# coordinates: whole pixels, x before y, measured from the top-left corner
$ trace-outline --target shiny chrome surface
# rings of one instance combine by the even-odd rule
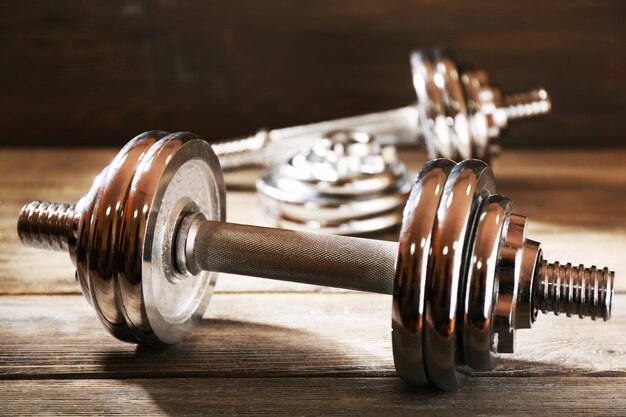
[[[517,305],[517,299],[519,292],[519,279],[520,275],[519,260],[520,253],[525,244],[526,217],[514,213],[509,216],[505,240],[500,251],[500,260],[498,274],[498,297],[493,317],[494,323],[494,330],[498,335],[498,343],[497,348],[499,353],[510,353],[514,352],[515,332],[515,313]]]
[[[537,316],[537,308],[535,305],[534,293],[536,270],[537,266],[542,262],[543,255],[540,243],[526,238],[523,244],[519,255],[518,264],[517,283],[515,307],[513,321],[515,329],[530,329]]]
[[[20,218],[17,223],[22,229],[18,232],[27,246],[56,251],[67,251],[69,248],[69,242],[71,238],[71,227],[74,217],[75,209],[75,205],[44,202],[40,201],[33,201],[26,206],[20,213]]]
[[[414,146],[424,139],[430,158],[449,158],[457,161],[472,158],[488,161],[499,152],[499,147],[494,141],[509,121],[533,117],[548,113],[552,105],[545,89],[539,89],[503,98],[500,90],[489,85],[486,74],[480,71],[461,71],[454,61],[446,51],[436,48],[415,51],[411,56],[412,78],[417,97],[417,104],[391,110],[299,126],[269,130],[262,130],[249,137],[219,141],[213,145],[224,169],[233,169],[245,166],[271,166],[282,163],[301,150],[309,147],[326,132],[340,130],[359,130],[376,136],[381,143],[402,146]]]
[[[535,307],[545,313],[552,311],[556,316],[564,312],[568,318],[577,314],[580,318],[589,317],[593,320],[601,318],[605,321],[610,318],[612,304],[614,273],[606,268],[599,269],[594,266],[586,268],[582,265],[574,266],[570,263],[563,265],[558,262],[550,263],[546,261],[542,261],[539,268],[539,281],[535,283],[534,298]]]
[[[392,146],[381,144],[416,144],[419,137],[423,137],[430,158],[446,158],[457,160],[475,158],[489,161],[500,149],[494,141],[509,121],[547,113],[551,106],[547,93],[542,89],[503,98],[500,91],[489,84],[486,74],[480,71],[462,71],[445,51],[440,49],[426,49],[413,52],[411,56],[412,77],[418,103],[414,107],[303,126],[259,132],[252,137],[214,144],[214,149],[225,169],[249,165],[269,165],[269,170],[256,182],[264,210],[275,219],[277,227],[350,235],[370,233],[394,226],[400,222],[403,199],[409,192],[409,180],[403,173]]]
[[[38,202],[25,205],[18,219],[17,233],[24,244],[52,249],[66,248],[77,267],[77,278],[88,301],[92,304],[108,331],[121,340],[152,345],[172,344],[181,340],[193,329],[206,307],[218,271],[384,293],[393,295],[392,336],[394,357],[399,375],[411,384],[430,383],[447,391],[461,386],[470,370],[491,370],[496,364],[494,353],[513,351],[515,329],[531,327],[539,311],[610,318],[614,274],[606,269],[588,268],[544,262],[539,243],[525,238],[526,218],[510,212],[510,201],[494,194],[493,175],[485,163],[473,159],[456,164],[449,160],[430,161],[420,173],[405,208],[400,243],[225,223],[224,186],[217,158],[208,144],[189,133],[148,132],[131,141],[96,179],[90,190],[71,210],[60,205]]]
[[[403,164],[399,161],[394,147],[381,145],[376,138],[364,132],[342,130],[329,133],[315,141],[312,147],[297,153],[284,163],[273,166],[256,182],[264,210],[274,218],[278,227],[300,230],[311,230],[337,234],[360,234],[377,231],[394,226],[399,223],[406,198],[411,187],[411,180]]]
[[[410,55],[414,86],[418,97],[417,109],[419,113],[420,130],[430,157],[435,158],[441,157],[459,160],[474,158],[488,162],[499,153],[499,146],[495,141],[510,121],[538,116],[548,113],[551,109],[551,102],[545,89],[541,88],[527,92],[504,97],[499,89],[490,85],[485,72],[480,71],[462,70],[445,50],[439,49],[417,50]]]
[[[206,142],[189,133],[175,133],[166,137],[151,147],[139,167],[130,190],[127,206],[134,209],[126,211],[128,216],[134,218],[134,237],[127,242],[136,242],[142,250],[141,257],[129,259],[138,269],[141,265],[142,287],[139,295],[137,283],[128,280],[128,301],[123,300],[125,305],[140,299],[144,299],[146,323],[160,342],[171,344],[182,340],[204,313],[217,277],[215,273],[200,271],[189,280],[178,281],[174,255],[175,231],[183,217],[198,212],[202,213],[209,220],[225,221],[225,196],[223,180],[218,160]],[[143,216],[133,217],[143,212]],[[133,273],[127,277],[132,279]]]
[[[419,173],[405,207],[399,241],[397,262],[394,281],[392,312],[392,335],[394,362],[398,375],[415,386],[429,383],[424,366],[423,344],[424,340],[424,312],[428,279],[430,275],[429,266],[431,243],[437,211],[447,178],[454,165],[451,160],[435,160],[427,163]]]
[[[465,295],[463,309],[463,356],[465,364],[472,370],[481,371],[488,371],[493,369],[497,363],[495,355],[497,351],[497,340],[493,331],[493,318],[498,292],[497,280],[498,258],[510,213],[510,201],[505,197],[497,195],[491,195],[484,200],[477,217],[478,221],[473,246],[469,256],[468,276],[464,290]]]
[[[172,267],[171,236],[180,219],[189,212],[196,210],[213,220],[223,220],[225,215],[223,182],[217,159],[208,145],[191,134],[182,133],[169,135],[164,132],[147,132],[130,141],[98,176],[90,190],[73,208],[71,221],[65,220],[61,223],[66,229],[61,233],[59,227],[49,228],[46,233],[51,236],[68,236],[67,242],[60,246],[67,247],[76,266],[76,276],[81,288],[107,330],[120,340],[152,344],[174,343],[182,339],[192,323],[203,313],[216,275],[204,271],[187,283],[177,284]],[[32,226],[43,221],[43,217],[33,218],[33,204],[21,213],[32,213],[27,218],[21,218],[19,233],[26,243],[34,245],[44,237],[33,238]],[[43,235],[44,230],[38,228],[38,234]]]
[[[224,170],[228,170],[248,166],[271,166],[282,163],[301,150],[309,147],[327,132],[342,130],[357,130],[365,132],[377,137],[380,142],[387,145],[416,145],[420,134],[418,126],[417,111],[414,105],[410,105],[391,110],[292,127],[269,130],[261,130],[253,136],[219,141],[212,144]]]
[[[493,318],[494,324],[494,331],[498,336],[497,351],[501,353],[514,353],[516,329],[529,329],[537,316],[537,310],[534,299],[534,291],[537,267],[541,262],[543,257],[540,243],[526,238],[527,217],[512,213],[509,217],[506,233],[506,237],[500,251],[500,263],[498,289],[499,294]]]
[[[458,335],[456,331],[458,305],[463,302],[458,296],[465,280],[468,246],[471,241],[466,238],[474,236],[475,221],[478,208],[484,198],[496,191],[492,172],[484,163],[477,161],[466,161],[455,166],[447,179],[438,209],[431,243],[432,253],[429,260],[429,269],[431,273],[424,313],[424,354],[426,358],[426,371],[431,381],[436,385],[445,389],[454,389],[463,384],[466,376],[456,369],[462,365],[461,356],[457,354]]]
[[[472,154],[472,146],[469,128],[469,116],[466,102],[460,79],[461,75],[457,69],[455,63],[438,49],[413,52],[411,56],[411,65],[413,73],[413,82],[418,98],[418,110],[420,114],[421,125],[428,152],[431,157],[445,157],[457,160],[470,158]]]
[[[124,283],[123,271],[117,269],[117,263],[125,251],[121,246],[127,241],[119,236],[123,227],[121,223],[126,204],[126,198],[132,179],[148,149],[164,134],[157,133],[136,138],[126,145],[107,168],[98,192],[88,210],[83,211],[84,215],[88,215],[80,225],[85,228],[85,233],[79,230],[77,248],[77,272],[87,283],[94,308],[106,328],[119,338],[135,338],[135,331],[144,327],[135,320],[141,317],[141,303],[123,303]],[[141,300],[141,296],[134,299]]]

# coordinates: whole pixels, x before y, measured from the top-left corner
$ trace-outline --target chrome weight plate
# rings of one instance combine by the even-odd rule
[[[463,358],[466,365],[474,371],[491,371],[497,363],[497,340],[494,340],[494,324],[493,320],[498,291],[497,271],[499,250],[504,243],[511,205],[510,199],[497,195],[491,195],[484,200],[478,214],[477,219],[476,233],[470,254],[465,291],[463,310]]]
[[[302,230],[312,230],[337,234],[361,234],[382,230],[394,226],[400,222],[402,209],[411,187],[411,180],[404,167],[399,161],[395,149],[391,146],[383,146],[372,136],[360,131],[342,130],[330,132],[316,140],[312,147],[303,150],[284,163],[271,167],[257,182],[260,201],[266,213],[274,218],[278,227]]]
[[[465,96],[460,78],[461,76],[454,62],[445,51],[435,49],[415,51],[411,56],[411,63],[413,74],[413,82],[418,98],[418,109],[426,146],[431,158],[444,157],[459,161],[473,157],[472,150],[472,139],[469,123],[469,116]]]
[[[133,242],[142,251],[127,258],[128,265],[133,265],[136,272],[140,272],[141,284],[131,278],[137,274],[130,274],[127,282],[127,296],[123,301],[125,305],[143,299],[146,325],[160,343],[172,344],[182,340],[201,317],[205,310],[216,280],[216,274],[204,271],[182,281],[174,269],[173,248],[176,229],[183,217],[195,212],[201,213],[209,220],[225,221],[225,188],[218,160],[209,144],[194,135],[187,133],[175,133],[164,138],[152,147],[138,168],[138,173],[133,182],[129,196],[129,206],[134,208],[133,212],[128,212],[128,220],[137,240],[130,238],[126,242]]]
[[[209,144],[189,133],[166,134],[162,132],[141,135],[124,148],[109,167],[105,169],[86,198],[79,202],[83,215],[79,222],[79,236],[89,237],[76,242],[77,276],[104,324],[113,335],[123,340],[152,344],[171,344],[180,341],[204,312],[216,278],[213,273],[203,272],[182,281],[173,267],[172,248],[176,228],[185,215],[199,211],[209,220],[225,220],[225,203],[224,186],[220,166]]]
[[[426,373],[430,382],[445,390],[452,390],[461,386],[466,378],[465,374],[459,370],[463,367],[462,354],[457,349],[461,342],[458,338],[462,327],[462,317],[457,316],[463,311],[459,304],[463,302],[462,293],[468,266],[466,261],[473,244],[471,240],[476,222],[476,218],[483,199],[495,192],[494,178],[491,170],[485,163],[477,160],[468,160],[457,164],[452,170],[446,182],[438,209],[431,240],[431,253],[428,263],[428,281],[426,285],[426,292],[424,312],[424,361]]]
[[[89,192],[79,204],[82,208],[78,226],[76,253],[77,278],[85,294],[94,307],[100,320],[108,331],[119,339],[127,341],[136,341],[136,335],[126,320],[125,311],[121,306],[117,284],[117,264],[120,253],[120,219],[126,204],[128,189],[138,165],[149,147],[166,134],[162,132],[147,132],[135,138],[125,145],[112,162],[100,173]]]
[[[392,337],[394,361],[399,376],[413,385],[424,385],[428,383],[423,360],[423,332],[425,300],[429,273],[428,268],[432,235],[438,208],[447,178],[455,164],[451,160],[441,159],[428,162],[418,175],[405,207],[399,241],[399,250],[394,281],[392,313]]]

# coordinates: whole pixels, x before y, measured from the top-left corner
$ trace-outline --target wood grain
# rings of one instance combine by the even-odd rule
[[[499,191],[515,199],[516,210],[531,217],[529,236],[542,241],[548,258],[610,265],[617,270],[617,292],[611,321],[605,322],[541,315],[532,330],[519,331],[515,355],[504,355],[496,371],[474,375],[467,386],[454,393],[443,393],[430,388],[411,390],[396,377],[392,356],[389,296],[349,292],[318,293],[322,288],[235,276],[223,275],[199,328],[185,343],[162,350],[150,350],[119,342],[104,330],[90,306],[78,292],[67,255],[22,248],[17,239],[14,223],[21,205],[32,198],[73,201],[85,192],[95,174],[109,162],[116,150],[0,150],[0,415],[118,414],[129,415],[395,415],[625,415],[626,351],[624,326],[626,315],[626,260],[622,253],[626,243],[626,151],[562,152],[557,154],[515,151],[505,153],[495,164]],[[229,220],[268,226],[272,222],[258,209],[251,186],[259,171],[235,172],[227,176]],[[402,152],[402,158],[414,172],[419,168],[425,156],[417,152]],[[393,238],[394,231],[378,237]]]
[[[0,66],[0,140],[7,145],[85,145],[119,146],[145,129],[190,130],[213,139],[253,133],[262,126],[278,127],[403,106],[414,101],[407,56],[411,49],[442,44],[453,49],[460,60],[488,70],[492,81],[511,91],[542,85],[550,91],[554,102],[554,115],[510,130],[510,144],[517,146],[621,146],[625,131],[623,117],[626,100],[626,43],[624,35],[624,2],[617,0],[553,2],[503,2],[495,0],[434,2],[426,0],[401,1],[349,0],[340,3],[318,0],[305,3],[268,0],[263,2],[237,1],[138,2],[132,0],[62,4],[48,0],[34,3],[4,1],[0,7],[0,42],[4,47]]]
[[[626,151],[569,151],[556,154],[515,150],[504,153],[494,165],[499,192],[510,197],[514,201],[516,211],[529,217],[529,237],[542,242],[547,259],[609,266],[617,272],[616,287],[618,291],[626,291],[626,281],[619,278],[626,275],[626,258],[622,255],[626,242],[626,162]],[[0,271],[0,294],[17,294],[80,293],[74,279],[73,267],[66,254],[41,251],[23,247],[17,239],[15,224],[20,208],[31,199],[76,202],[89,187],[93,178],[115,155],[115,150],[17,150],[1,149],[0,154]],[[226,178],[230,188],[227,199],[228,221],[269,226],[274,223],[259,208],[253,187],[260,170],[227,173]],[[224,275],[218,282],[217,291],[320,291],[317,287],[229,275]],[[425,160],[425,155],[418,151],[403,151],[400,156],[413,173],[417,172]],[[397,230],[370,237],[396,240]]]
[[[574,415],[623,416],[626,406],[623,390],[626,378],[541,378],[521,379],[485,378],[475,379],[458,392],[445,393],[431,389],[412,390],[396,378],[280,378],[151,379],[42,381],[0,381],[0,399],[3,415],[89,415],[98,414],[131,416],[138,415],[159,415],[316,416],[327,415],[360,416],[366,415],[395,416],[512,415],[570,416]]]
[[[215,294],[200,326],[185,343],[162,350],[147,350],[117,341],[101,326],[91,308],[81,296],[40,296],[0,297],[0,379],[94,378],[235,377],[298,377],[395,376],[390,334],[391,302],[390,296],[352,293],[334,294],[301,294],[267,293],[263,294]],[[497,370],[482,375],[520,377],[547,376],[626,376],[626,348],[624,338],[626,295],[619,295],[615,303],[613,319],[605,323],[551,315],[540,316],[532,330],[518,331],[516,354],[505,356]]]

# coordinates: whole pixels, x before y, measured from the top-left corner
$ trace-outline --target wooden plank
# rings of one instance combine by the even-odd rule
[[[306,416],[335,415],[357,416],[368,415],[387,416],[422,415],[442,416],[455,415],[534,415],[557,416],[588,415],[623,416],[626,411],[626,398],[623,394],[626,378],[551,378],[505,379],[492,377],[476,379],[459,391],[448,393],[428,389],[412,390],[395,378],[260,378],[164,379],[28,381],[0,381],[0,401],[3,415],[78,415],[108,414],[129,416],[140,415],[237,415]]]
[[[197,333],[183,344],[159,351],[149,351],[116,341],[100,326],[94,313],[81,296],[0,296],[0,401],[2,414],[57,414],[109,412],[124,414],[287,414],[318,415],[326,413],[400,415],[418,412],[433,414],[537,414],[590,414],[623,415],[626,410],[623,386],[626,376],[626,345],[622,329],[626,316],[626,295],[617,295],[611,322],[605,323],[551,316],[541,317],[532,330],[518,332],[517,353],[504,357],[497,371],[475,376],[466,388],[450,395],[431,390],[410,390],[395,377],[389,332],[390,297],[355,293],[326,294],[216,293]],[[550,155],[510,152],[497,163],[500,192],[514,195],[520,213],[534,213],[538,221],[531,223],[530,236],[543,241],[547,257],[558,259],[600,263],[608,259],[618,265],[618,274],[626,269],[620,249],[626,244],[623,220],[625,173],[622,154],[595,153],[590,157],[578,152],[567,152],[564,163],[550,167]],[[33,197],[77,199],[114,151],[34,152],[7,152],[0,152],[0,244],[0,290],[22,293],[77,292],[67,256],[20,248],[13,226],[20,205]],[[310,291],[319,289],[227,275],[220,280],[221,291]],[[255,196],[248,192],[229,192],[229,205],[236,221],[267,224],[269,220],[253,208]],[[244,189],[256,172],[236,173],[235,188]],[[31,161],[22,178],[14,169],[25,161]],[[607,176],[597,168],[604,164],[613,175]],[[69,165],[73,171],[69,176],[63,168]],[[620,280],[617,288],[626,288]]]
[[[352,293],[310,294],[216,294],[196,332],[184,343],[162,350],[147,350],[117,341],[102,328],[86,301],[78,296],[38,296],[0,297],[0,379],[218,377],[281,377],[394,376],[390,329],[390,296]],[[516,354],[504,356],[498,369],[482,376],[613,376],[626,377],[626,346],[623,328],[626,317],[626,295],[619,295],[615,303],[613,319],[606,323],[547,315],[539,318],[533,329],[518,332]]]
[[[550,153],[512,151],[504,153],[495,163],[498,191],[512,198],[517,212],[529,216],[529,237],[541,241],[548,259],[609,266],[617,272],[616,287],[618,291],[626,292],[626,280],[619,278],[626,275],[626,258],[621,254],[626,245],[626,164],[626,151],[561,152],[556,156]],[[65,254],[33,250],[20,245],[15,232],[15,222],[21,206],[32,199],[75,202],[88,188],[92,179],[110,160],[116,152],[111,150],[4,150],[0,151],[0,276],[0,294],[78,293],[72,265]],[[260,170],[227,173],[227,182],[235,189],[228,192],[227,210],[229,221],[271,226],[273,222],[259,208],[255,194],[244,190],[251,190]],[[320,291],[316,287],[229,275],[218,281],[217,291]],[[412,172],[417,172],[424,159],[424,154],[417,151],[402,151],[402,157]],[[396,240],[397,231],[392,231],[370,237]]]

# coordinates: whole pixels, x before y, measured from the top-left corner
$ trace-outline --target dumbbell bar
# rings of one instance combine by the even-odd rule
[[[499,146],[495,141],[510,121],[528,118],[548,113],[552,107],[547,92],[543,88],[503,97],[499,89],[490,85],[485,72],[460,68],[444,49],[415,50],[411,55],[412,78],[417,97],[417,104],[386,111],[311,124],[259,132],[254,136],[218,142],[213,145],[223,169],[232,169],[251,165],[270,166],[284,161],[297,151],[307,147],[326,132],[341,130],[360,130],[375,136],[383,144],[414,145],[423,137],[430,158],[449,158],[457,161],[472,158],[488,161],[499,152]]]
[[[56,250],[68,250],[77,269],[75,274],[84,294],[109,332],[121,340],[152,345],[179,343],[204,313],[218,271],[393,295],[392,334],[394,358],[399,375],[411,384],[433,384],[442,389],[455,389],[465,382],[467,370],[490,371],[496,364],[496,352],[512,352],[515,330],[530,327],[539,311],[606,319],[610,318],[614,273],[604,269],[565,266],[544,262],[540,244],[525,237],[526,218],[511,212],[511,202],[495,193],[493,173],[483,162],[472,160],[457,164],[443,159],[428,162],[418,175],[405,209],[399,244],[359,238],[318,234],[225,223],[225,192],[220,166],[210,144],[188,133],[147,132],[130,141],[96,179],[90,190],[75,206],[36,202],[25,205],[18,220],[18,234],[25,245]]]

